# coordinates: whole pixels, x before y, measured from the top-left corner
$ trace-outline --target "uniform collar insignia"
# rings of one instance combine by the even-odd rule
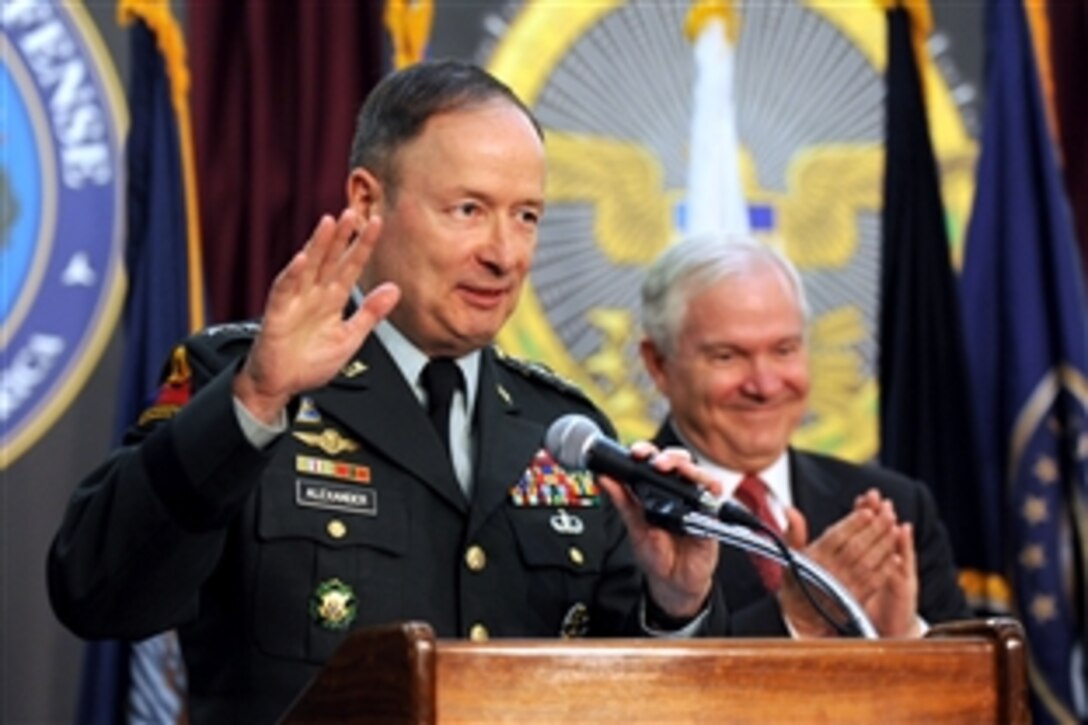
[[[341,370],[341,374],[348,379],[353,379],[365,372],[369,368],[366,364],[359,360],[354,360],[349,363]]]

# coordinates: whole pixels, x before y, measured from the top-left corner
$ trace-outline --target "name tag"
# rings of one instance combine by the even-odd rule
[[[334,483],[299,477],[296,481],[296,503],[300,506],[372,516],[377,514],[377,492],[370,488],[364,488],[354,485]]]

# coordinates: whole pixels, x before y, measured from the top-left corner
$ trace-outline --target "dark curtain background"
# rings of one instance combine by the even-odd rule
[[[355,116],[361,102],[383,72],[382,3],[335,0],[238,0],[230,2],[189,2],[188,32],[192,73],[192,99],[210,320],[221,321],[259,315],[272,279],[308,237],[322,213],[338,214],[344,207],[348,157]]]
[[[1059,133],[1065,183],[1073,211],[1083,271],[1088,282],[1088,124],[1088,96],[1084,93],[1088,85],[1088,3],[1057,0],[1048,4],[1051,39],[1051,62],[1054,84],[1054,103],[1059,125]]]

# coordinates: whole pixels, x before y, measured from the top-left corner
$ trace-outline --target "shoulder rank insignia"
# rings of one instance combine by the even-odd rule
[[[327,629],[336,630],[342,630],[348,628],[355,619],[357,608],[355,595],[351,587],[337,578],[332,578],[321,582],[316,588],[311,598],[310,605],[310,614],[319,625]]]
[[[492,347],[496,355],[496,359],[509,368],[532,380],[545,383],[556,389],[576,397],[581,400],[589,402],[589,398],[574,382],[560,375],[542,363],[509,356],[496,346]]]
[[[358,442],[345,436],[335,429],[327,428],[319,433],[304,431],[293,431],[292,436],[309,446],[318,448],[328,454],[333,455],[345,452],[356,452],[360,446]]]
[[[255,321],[243,321],[241,322],[230,322],[218,324],[207,328],[203,331],[203,335],[211,337],[220,336],[232,336],[251,337],[256,335],[260,331],[261,327],[260,323]]]

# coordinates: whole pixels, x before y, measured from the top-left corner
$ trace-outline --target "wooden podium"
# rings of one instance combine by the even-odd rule
[[[635,722],[652,723],[717,722],[952,723],[1030,723],[1027,701],[1024,634],[1018,622],[1010,619],[989,619],[938,625],[923,640],[818,640],[732,639],[657,640],[502,640],[484,643],[437,640],[427,624],[408,623],[355,632],[329,661],[287,715],[285,723],[328,723]]]

